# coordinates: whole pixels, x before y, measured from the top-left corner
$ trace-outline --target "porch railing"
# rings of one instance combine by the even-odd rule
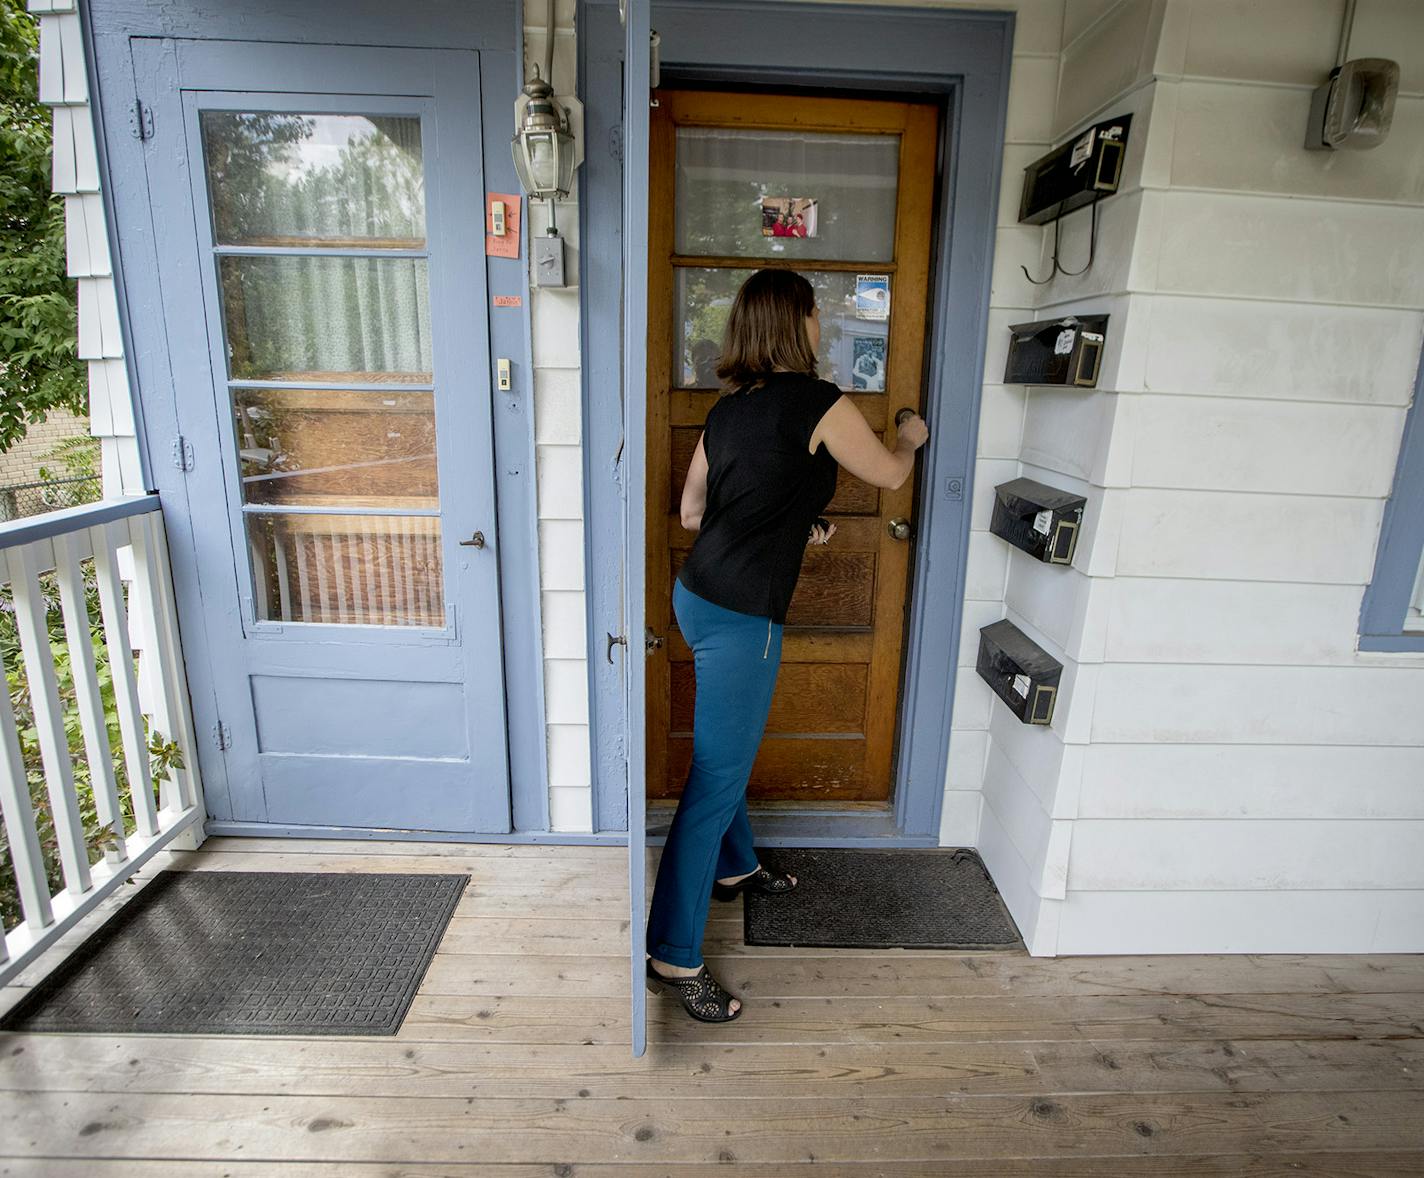
[[[0,526],[0,643],[6,686],[0,693],[0,805],[9,856],[0,855],[0,901],[6,911],[0,948],[0,983],[7,981],[163,848],[200,839],[204,811],[162,517],[156,495],[100,502]]]

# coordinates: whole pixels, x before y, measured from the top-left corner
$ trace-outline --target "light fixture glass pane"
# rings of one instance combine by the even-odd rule
[[[683,255],[881,262],[893,260],[900,143],[898,135],[757,130],[687,126],[676,130],[676,253]]]
[[[856,290],[859,276],[853,271],[801,271],[814,287],[821,326],[821,340],[818,355],[819,376],[850,392],[879,393],[885,392],[889,319],[864,318],[857,310]],[[740,286],[754,272],[748,269],[678,267],[676,271],[676,311],[674,322],[673,384],[680,388],[719,388],[715,370],[731,305]],[[874,275],[884,280],[889,293],[889,275]]]
[[[432,373],[427,262],[423,258],[288,256],[225,256],[219,259],[230,371],[234,379],[342,380],[430,382]]]
[[[253,570],[255,611],[259,620],[337,624],[365,624],[399,626],[444,626],[439,518],[380,515],[346,515],[249,513],[245,518]]]
[[[215,236],[219,245],[328,247],[337,246],[423,248],[426,236],[420,119],[416,117],[219,111],[203,111],[200,116]]]
[[[399,391],[363,392],[333,389],[239,389],[232,392],[234,429],[239,458],[243,503],[308,506],[371,506],[431,509],[438,507],[434,405],[432,393]]]

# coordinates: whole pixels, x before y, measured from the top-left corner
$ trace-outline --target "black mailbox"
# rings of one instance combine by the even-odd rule
[[[1131,116],[1123,115],[1095,125],[1065,144],[1030,164],[1025,170],[1019,218],[1020,223],[1045,224],[1077,208],[1118,191]]]
[[[1046,563],[1071,564],[1086,501],[1085,497],[1054,488],[1026,477],[1019,477],[997,486],[989,531]]]
[[[1015,384],[1097,386],[1108,315],[1084,315],[1011,325],[1011,338],[1003,383]]]
[[[1024,723],[1046,725],[1051,721],[1063,666],[1024,634],[1007,618],[981,628],[976,668],[980,676]]]

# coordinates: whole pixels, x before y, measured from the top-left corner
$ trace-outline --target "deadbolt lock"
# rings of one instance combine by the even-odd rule
[[[898,540],[907,540],[911,534],[911,529],[908,520],[901,518],[895,518],[889,521],[888,528],[889,534],[894,538]]]

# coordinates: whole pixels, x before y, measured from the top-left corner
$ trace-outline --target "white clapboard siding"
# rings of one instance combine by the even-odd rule
[[[1140,381],[1122,387],[1161,393],[1405,406],[1411,398],[1424,316],[1419,310],[1221,298],[1200,298],[1153,294],[1136,296],[1133,306],[1144,316],[1144,364]]]
[[[1156,40],[1148,36],[1156,5],[1147,3],[1124,3],[1115,6],[1081,31],[1063,47],[1054,123],[1055,136],[1064,136],[1082,121],[1089,118],[1126,92],[1151,71]]]
[[[84,105],[56,106],[53,111],[53,190],[56,194],[65,195],[73,193],[99,191],[99,174],[93,124],[90,109]]]
[[[1424,742],[1424,676],[1418,666],[1255,666],[1144,664],[1103,664],[1092,726],[1093,741],[1380,745],[1416,746]]]
[[[1383,504],[1382,499],[1346,498],[1304,494],[1247,494],[1223,490],[1164,490],[1144,486],[1127,493],[1123,526],[1116,554],[1116,571],[1121,575],[1270,580],[1363,585],[1370,580]]]
[[[1084,747],[1085,763],[1077,811],[1080,818],[1117,819],[1424,819],[1424,746],[1212,743],[1174,744],[1096,743]]]
[[[1166,890],[1090,892],[1071,890],[1056,914],[1060,923],[1054,943],[1061,954],[1182,953],[1302,954],[1307,953],[1399,953],[1419,951],[1418,929],[1424,928],[1424,892],[1370,889],[1340,890],[1269,890],[1245,891]]]

